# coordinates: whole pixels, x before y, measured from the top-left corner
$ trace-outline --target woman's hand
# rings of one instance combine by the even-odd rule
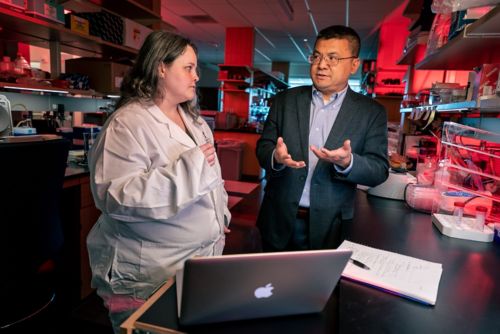
[[[215,153],[215,149],[213,145],[209,143],[208,143],[201,145],[200,148],[205,156],[206,159],[209,165],[212,166],[215,164],[215,159],[216,155]]]

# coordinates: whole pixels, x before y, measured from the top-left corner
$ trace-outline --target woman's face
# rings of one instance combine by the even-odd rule
[[[160,79],[159,89],[163,90],[163,95],[169,102],[177,104],[194,99],[196,95],[196,84],[199,79],[197,72],[197,57],[192,47],[191,46],[187,46],[184,52],[174,60],[171,64],[168,65],[160,64]]]

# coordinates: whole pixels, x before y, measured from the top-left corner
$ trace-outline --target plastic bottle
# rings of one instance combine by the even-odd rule
[[[453,215],[455,219],[455,222],[457,226],[461,225],[463,217],[464,210],[465,204],[464,202],[454,202],[454,206]]]
[[[475,224],[477,229],[481,231],[485,230],[484,229],[486,219],[487,211],[488,213],[488,208],[484,206],[477,206],[476,209],[476,219]]]
[[[9,56],[4,56],[3,55],[2,60],[0,63],[0,72],[8,72],[11,70],[12,64]]]
[[[0,78],[2,78],[6,79],[13,75],[13,64],[11,61],[9,56],[4,56],[3,55],[2,60],[0,63]]]
[[[449,189],[446,185],[450,180],[450,174],[447,169],[446,164],[447,166],[447,160],[441,160],[438,165],[438,169],[435,174],[434,183],[435,186],[439,191],[441,193],[447,190]]]

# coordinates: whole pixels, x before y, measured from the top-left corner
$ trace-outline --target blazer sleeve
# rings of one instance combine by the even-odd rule
[[[364,143],[361,149],[353,152],[353,163],[352,170],[347,174],[343,174],[339,173],[332,167],[336,178],[350,182],[364,185],[372,187],[376,186],[384,182],[388,178],[389,165],[387,155],[387,148],[388,144],[387,133],[387,114],[383,106],[373,101],[370,105],[370,118],[365,130]]]

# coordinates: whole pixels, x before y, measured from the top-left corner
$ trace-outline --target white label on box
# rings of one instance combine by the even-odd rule
[[[116,88],[120,88],[121,84],[123,80],[123,77],[121,76],[116,76],[115,79],[115,86]]]

